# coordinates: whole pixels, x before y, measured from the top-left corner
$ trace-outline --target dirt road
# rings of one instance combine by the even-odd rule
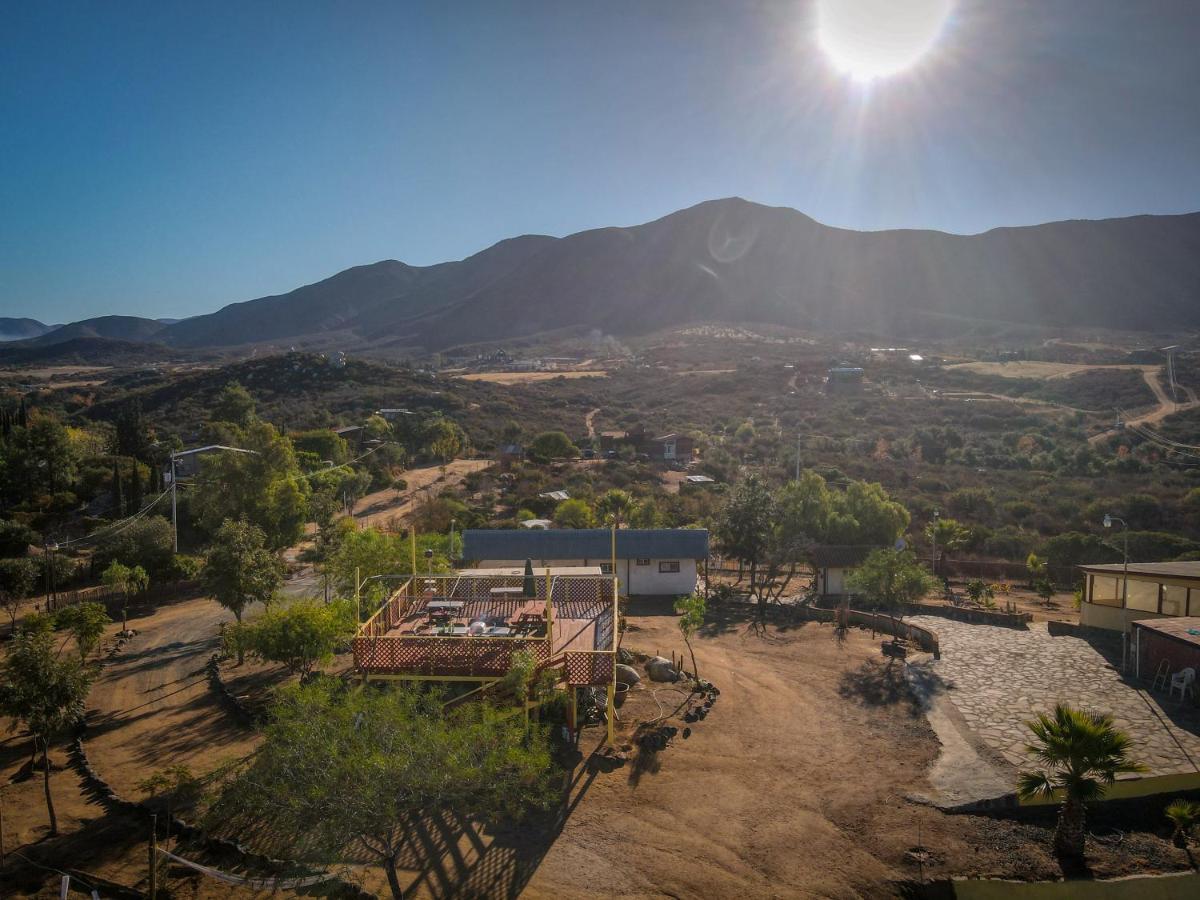
[[[405,523],[420,501],[426,496],[443,489],[461,484],[466,475],[485,469],[492,465],[492,461],[484,459],[458,459],[452,461],[446,466],[444,475],[440,466],[429,466],[412,469],[403,474],[408,487],[400,493],[388,488],[366,496],[356,504],[355,518],[364,526],[386,527],[391,523],[401,524]]]
[[[1175,403],[1168,395],[1159,378],[1161,367],[1148,365],[1136,367],[1141,369],[1145,382],[1154,394],[1158,404],[1155,408],[1145,413],[1125,419],[1125,427],[1157,424],[1170,415],[1200,406],[1195,393],[1189,388],[1179,386],[1188,400],[1181,403]],[[1090,444],[1097,444],[1120,432],[1117,428],[1111,428],[1088,438]]]
[[[594,424],[595,416],[602,410],[599,408],[593,408],[585,416],[585,425],[588,438],[594,438],[596,434]]]

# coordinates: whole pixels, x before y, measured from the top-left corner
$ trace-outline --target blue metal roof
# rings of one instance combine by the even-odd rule
[[[611,556],[611,533],[609,529],[551,529],[547,530],[513,529],[482,530],[470,529],[463,533],[463,558],[470,560],[507,560],[544,559],[548,560],[605,559]],[[705,559],[709,551],[709,532],[703,529],[617,529],[617,558],[684,559]]]

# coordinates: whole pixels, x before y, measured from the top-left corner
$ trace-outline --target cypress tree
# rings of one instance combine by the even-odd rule
[[[143,485],[137,460],[131,460],[130,491],[130,512],[137,512],[141,508],[143,500]]]
[[[17,425],[22,428],[26,428],[28,424],[28,414],[24,396],[20,400],[17,416]]]
[[[118,518],[123,515],[124,505],[124,497],[121,477],[118,462],[114,458],[112,473],[112,491],[114,504],[114,518]]]

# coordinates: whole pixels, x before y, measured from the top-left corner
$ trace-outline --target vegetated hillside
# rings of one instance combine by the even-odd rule
[[[417,268],[392,260],[356,267],[289,293],[236,304],[162,328],[159,338],[177,346],[202,347],[306,340],[342,349],[399,346],[437,349],[573,329],[630,337],[674,324],[708,321],[773,323],[807,329],[860,330],[892,335],[955,335],[981,327],[1088,326],[1145,331],[1200,326],[1200,214],[1063,222],[995,230],[971,236],[912,230],[858,232],[826,226],[794,210],[759,205],[735,198],[706,202],[640,226],[589,230],[561,239],[531,235],[502,242],[463,261]],[[94,320],[75,324],[102,333]],[[105,335],[145,340],[147,335]]]
[[[52,330],[55,326],[50,326],[31,318],[18,318],[0,317],[0,342],[17,341],[40,336]]]
[[[0,346],[0,365],[38,365],[83,364],[121,366],[163,361],[183,355],[181,351],[160,344],[93,337],[78,337],[46,345],[30,345],[27,341]]]
[[[109,315],[79,321],[55,328],[35,337],[24,340],[14,345],[24,347],[44,347],[77,339],[102,338],[123,341],[145,342],[155,338],[166,326],[156,320],[130,316]]]

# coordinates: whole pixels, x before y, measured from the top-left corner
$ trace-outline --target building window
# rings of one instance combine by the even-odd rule
[[[663,561],[659,563],[659,572],[664,574],[671,573],[680,573],[680,563],[677,561]]]
[[[1115,577],[1093,575],[1091,579],[1091,590],[1089,600],[1092,604],[1116,607],[1120,607],[1122,603],[1120,580]]]
[[[1164,616],[1182,616],[1186,615],[1188,588],[1164,583],[1162,591],[1162,600],[1161,611]]]
[[[1159,583],[1155,581],[1148,581],[1129,578],[1126,606],[1130,609],[1148,612],[1157,613],[1159,608]]]
[[[649,558],[639,558],[635,560],[637,566],[649,566],[651,562]]]
[[[601,563],[600,566],[601,573],[605,575],[613,575],[613,565],[610,563]]]

